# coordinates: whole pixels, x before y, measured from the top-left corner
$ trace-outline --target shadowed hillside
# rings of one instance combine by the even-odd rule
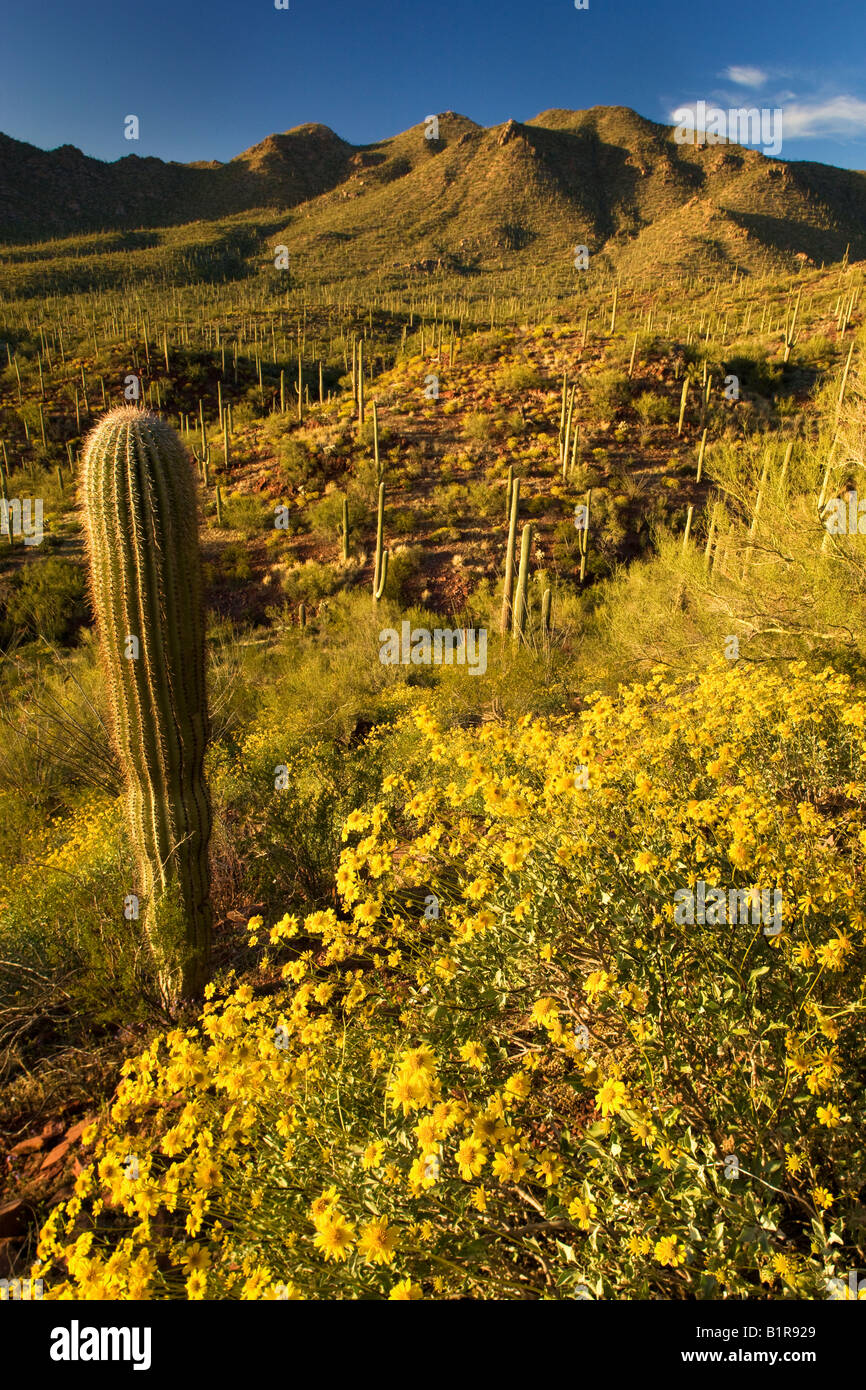
[[[640,272],[662,262],[676,266],[692,264],[697,251],[713,262],[750,269],[798,255],[818,262],[866,254],[866,175],[810,163],[786,163],[737,145],[678,145],[671,128],[646,120],[627,108],[613,107],[577,112],[550,110],[523,124],[512,120],[488,130],[450,111],[439,118],[439,139],[430,140],[424,123],[388,140],[355,148],[322,125],[306,125],[268,138],[226,164],[201,162],[186,165],[130,155],[111,164],[89,158],[70,145],[47,153],[0,135],[0,234],[10,242],[96,231],[169,226],[269,209],[291,211],[284,233],[313,267],[343,247],[354,274],[408,267],[452,269],[466,274],[507,257],[512,264],[562,258],[569,243],[584,243],[613,268]]]

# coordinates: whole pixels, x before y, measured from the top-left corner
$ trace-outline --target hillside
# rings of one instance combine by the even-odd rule
[[[550,110],[523,124],[514,120],[488,129],[450,111],[440,117],[439,140],[426,139],[424,124],[372,145],[353,146],[322,125],[307,125],[270,137],[226,163],[183,164],[130,155],[109,164],[88,157],[70,145],[48,152],[0,135],[0,236],[8,243],[97,232],[168,227],[259,212],[282,212],[291,249],[303,256],[312,271],[328,267],[336,249],[355,274],[444,265],[464,275],[493,264],[534,265],[546,258],[568,261],[571,245],[582,242],[611,266],[630,272],[660,263],[693,267],[696,258],[750,269],[802,255],[817,263],[866,254],[866,175],[811,163],[787,163],[738,146],[678,146],[671,128],[646,120],[625,107],[576,111]]]

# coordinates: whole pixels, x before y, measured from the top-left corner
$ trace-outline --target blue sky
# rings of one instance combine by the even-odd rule
[[[453,109],[485,125],[530,118],[549,107],[631,106],[648,118],[673,123],[673,111],[700,99],[720,107],[780,107],[784,114],[783,158],[818,160],[866,170],[866,5],[863,0],[715,0],[589,0],[589,9],[576,10],[574,0],[289,0],[290,9],[277,11],[273,0],[28,0],[18,5],[8,0],[0,38],[0,131],[44,148],[69,143],[108,161],[132,153],[179,160],[228,159],[270,134],[310,120],[327,124],[353,143],[371,142],[422,122],[427,115]],[[139,116],[140,140],[124,140],[124,117]]]

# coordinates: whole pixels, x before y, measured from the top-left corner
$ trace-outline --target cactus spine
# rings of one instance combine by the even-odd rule
[[[509,629],[513,585],[514,555],[520,486],[520,478],[513,478],[511,489],[511,507],[506,558],[500,631],[503,636]]]
[[[527,594],[529,555],[532,537],[532,523],[528,522],[524,525],[521,540],[521,548],[519,569],[512,621],[512,641],[516,644],[524,638],[528,609]]]
[[[211,808],[202,770],[209,729],[205,676],[205,631],[199,549],[196,489],[189,461],[174,430],[158,417],[123,406],[104,417],[86,442],[82,484],[90,567],[91,592],[107,675],[113,732],[126,783],[128,823],[137,866],[138,888],[145,902],[143,926],[154,957],[161,994],[169,1009],[199,993],[207,979],[212,924],[208,848],[211,832]]]

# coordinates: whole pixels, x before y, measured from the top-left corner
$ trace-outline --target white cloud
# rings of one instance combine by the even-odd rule
[[[786,102],[780,97],[776,98],[782,117],[785,139],[866,137],[866,101],[852,96],[841,95],[823,100]],[[686,119],[686,113],[691,113],[693,124],[702,130],[705,123],[696,116],[699,103],[686,102],[670,113],[669,119],[676,125]],[[724,110],[722,104],[704,103],[706,115],[712,110]],[[775,108],[765,107],[768,111]]]
[[[795,102],[783,106],[785,136],[791,138],[812,138],[826,136],[856,136],[866,134],[866,101],[850,96],[840,96],[817,103]]]
[[[767,74],[761,69],[754,67],[734,65],[725,69],[722,75],[736,84],[751,87],[759,87],[767,81]]]

